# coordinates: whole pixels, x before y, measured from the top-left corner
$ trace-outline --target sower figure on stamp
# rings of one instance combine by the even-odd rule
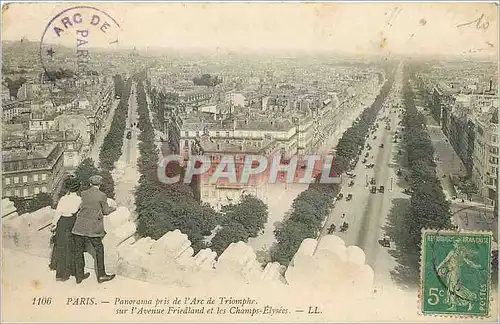
[[[104,247],[101,239],[106,235],[104,228],[103,216],[108,215],[117,209],[108,205],[106,194],[99,190],[102,180],[102,176],[96,175],[89,178],[91,187],[81,193],[82,203],[81,208],[77,215],[76,221],[72,231],[75,237],[76,255],[76,279],[77,283],[81,283],[85,279],[89,277],[91,273],[84,273],[85,261],[84,257],[85,245],[87,239],[92,244],[96,252],[97,276],[98,283],[101,283],[112,280],[116,275],[107,275],[105,271],[104,254]]]
[[[465,285],[468,283],[463,281],[461,275],[462,268],[468,266],[476,269],[480,269],[481,265],[475,263],[470,259],[474,257],[474,252],[469,249],[458,241],[455,241],[452,250],[447,255],[443,261],[438,265],[437,270],[439,275],[444,276],[447,286],[447,292],[446,303],[451,306],[447,310],[456,310],[456,306],[468,306],[469,312],[472,308],[472,301],[477,300],[477,294],[472,291]]]

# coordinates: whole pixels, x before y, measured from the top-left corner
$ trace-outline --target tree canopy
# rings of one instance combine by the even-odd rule
[[[220,217],[222,222],[222,229],[220,229],[211,241],[210,248],[215,251],[220,255],[231,243],[235,243],[239,241],[247,242],[249,237],[256,237],[266,224],[268,219],[268,208],[266,204],[256,197],[251,195],[245,195],[236,203],[226,205],[221,208],[221,213]]]
[[[117,162],[122,154],[123,141],[126,128],[126,123],[128,115],[128,102],[132,85],[132,79],[130,79],[125,83],[125,87],[123,90],[119,91],[121,95],[119,103],[115,110],[112,122],[108,132],[103,142],[99,156],[100,164],[101,169],[114,170],[114,163]],[[119,82],[119,78],[115,78],[115,82]]]
[[[149,113],[144,83],[146,73],[139,73],[133,77],[137,83],[137,98],[139,119],[138,126],[141,131],[138,137],[140,156],[138,160],[138,169],[141,175],[135,193],[135,201],[138,218],[137,234],[143,237],[159,238],[168,232],[177,229],[188,235],[196,252],[205,247],[203,240],[205,236],[209,235],[219,222],[219,215],[209,206],[198,202],[195,198],[191,187],[185,184],[164,184],[157,177],[157,172],[159,157],[159,152],[154,140],[155,136]]]
[[[18,197],[14,197],[10,198],[13,202],[16,208],[19,215],[26,213],[31,213],[45,207],[53,205],[52,195],[48,193],[39,193],[32,198],[28,199]]]
[[[197,77],[193,78],[193,83],[196,85],[211,87],[214,87],[219,84],[223,82],[221,78],[217,76],[213,76],[209,74],[203,74],[199,77]]]
[[[404,143],[406,147],[409,170],[408,181],[412,190],[409,209],[402,215],[404,219],[403,228],[398,229],[405,235],[391,235],[395,241],[397,248],[408,255],[408,260],[419,260],[422,229],[451,229],[451,217],[450,202],[446,200],[441,184],[436,172],[436,165],[434,161],[434,149],[425,125],[425,118],[416,108],[413,91],[408,81],[413,74],[407,65],[404,71],[403,96],[405,111],[403,119],[404,131]],[[412,267],[418,267],[418,264],[406,265]]]

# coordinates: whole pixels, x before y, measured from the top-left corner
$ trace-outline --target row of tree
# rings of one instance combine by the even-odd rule
[[[120,102],[115,110],[112,122],[111,123],[110,128],[103,142],[99,156],[100,164],[100,169],[113,170],[114,168],[114,164],[120,157],[122,153],[123,140],[125,131],[127,126],[126,124],[129,106],[128,102],[132,85],[132,79],[130,79],[125,83],[125,87],[123,90],[119,90],[121,94]],[[115,79],[115,81],[119,81],[119,79]]]
[[[141,131],[138,138],[140,155],[138,159],[138,169],[141,175],[135,193],[135,201],[138,214],[137,232],[140,236],[158,239],[168,232],[177,229],[188,235],[196,252],[204,246],[203,238],[210,234],[218,223],[218,215],[213,209],[206,205],[200,205],[195,199],[191,188],[184,184],[174,184],[168,185],[161,182],[157,177],[158,159],[159,154],[157,146],[154,140],[154,131],[150,120],[144,85],[145,75],[141,73],[134,77],[137,84],[137,98],[139,118],[138,126]],[[181,173],[179,166],[176,167],[174,173]]]
[[[115,96],[117,98],[121,98],[122,94],[123,96],[123,92],[125,89],[125,83],[121,75],[118,74],[113,77],[114,82]]]
[[[402,233],[406,233],[399,242],[395,242],[399,249],[404,250],[416,266],[420,257],[421,229],[448,229],[452,228],[450,202],[446,200],[441,183],[436,172],[436,165],[434,161],[434,149],[429,135],[426,129],[424,116],[416,109],[414,93],[409,82],[411,75],[410,67],[406,66],[404,72],[403,95],[404,104],[406,109],[403,117],[404,133],[409,172],[407,178],[412,192],[409,208],[404,216],[403,228],[399,229]]]
[[[140,74],[135,77],[138,84],[137,96],[140,134],[139,139],[140,156],[138,162],[138,168],[141,175],[135,194],[136,198],[135,202],[138,213],[138,234],[143,237],[159,238],[168,232],[177,229],[188,235],[193,247],[196,252],[203,248],[209,247],[220,255],[232,242],[247,241],[251,237],[256,237],[263,228],[268,218],[267,206],[260,199],[249,195],[245,196],[238,202],[223,207],[220,212],[216,212],[210,205],[201,203],[195,199],[192,189],[189,185],[180,183],[167,185],[160,182],[157,176],[158,160],[158,149],[154,141],[154,132],[149,115],[144,84],[145,74]],[[180,165],[168,165],[174,174],[184,175],[184,171]]]
[[[272,248],[271,255],[272,260],[280,263],[287,266],[297,251],[304,239],[309,238],[316,238],[321,230],[324,221],[330,212],[334,203],[334,199],[340,191],[340,185],[336,184],[322,184],[317,182],[310,185],[309,188],[297,196],[293,202],[289,217],[276,228],[275,233],[277,244]],[[392,86],[393,80],[391,76],[386,82],[372,105],[364,110],[360,117],[355,121],[351,127],[344,132],[336,148],[336,159],[334,168],[337,175],[349,170],[352,161],[357,159],[363,147],[371,125],[375,122],[377,114],[381,107]]]

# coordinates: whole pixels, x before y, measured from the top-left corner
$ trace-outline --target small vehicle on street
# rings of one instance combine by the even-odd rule
[[[386,192],[385,191],[385,187],[384,186],[380,186],[379,188],[379,192],[382,193]]]
[[[349,193],[346,198],[346,201],[348,201],[352,199],[353,197],[354,196],[350,193]]]
[[[366,167],[369,168],[373,168],[374,167],[374,163],[369,163],[371,164],[367,164]]]
[[[371,178],[370,180],[370,184],[375,185],[376,183],[376,182],[375,178]]]
[[[379,240],[379,243],[384,247],[385,247],[389,248],[391,244],[390,245],[390,240],[389,236],[385,235],[382,239]]]
[[[384,148],[384,144],[380,144],[379,146],[380,148]]]
[[[128,131],[126,135],[127,140],[128,139],[131,139],[132,135],[132,132],[130,131]]]
[[[367,160],[365,157],[362,161],[363,165],[364,164],[368,161]]]
[[[402,153],[400,149],[399,149],[397,153],[399,155],[403,154]]]
[[[354,182],[352,179],[349,183],[349,185],[351,188],[354,184]]]
[[[329,233],[327,234],[333,234],[335,232],[336,228],[335,224],[331,224],[329,227],[327,232]]]
[[[356,176],[356,174],[350,172],[346,172],[346,175],[351,178],[355,178]]]
[[[372,193],[376,193],[377,191],[377,190],[376,186],[372,186],[370,192]]]
[[[348,230],[348,223],[344,221],[341,226],[340,228],[340,232],[344,232]]]
[[[378,137],[376,136],[377,135],[373,136],[373,140],[374,140]]]
[[[399,168],[396,172],[397,177],[398,176],[401,176],[402,174],[401,168],[400,170]]]
[[[343,193],[340,193],[337,195],[337,199],[340,200],[343,198]]]
[[[411,195],[412,194],[412,190],[408,188],[406,188],[403,190],[403,194],[404,193],[408,195]]]
[[[365,154],[365,158],[369,157],[369,153],[368,152]]]

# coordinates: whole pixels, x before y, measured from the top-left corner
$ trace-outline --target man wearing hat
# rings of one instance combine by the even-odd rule
[[[85,262],[84,255],[86,239],[90,241],[94,248],[96,253],[97,275],[97,281],[101,283],[112,280],[116,275],[107,275],[105,271],[104,254],[104,247],[101,239],[106,235],[104,228],[103,216],[111,213],[117,209],[108,205],[106,193],[101,192],[99,188],[102,182],[102,177],[98,175],[93,175],[89,180],[91,187],[81,193],[82,202],[81,207],[77,215],[75,224],[72,231],[75,238],[76,260],[76,282],[80,283],[89,277],[91,273],[84,273]]]

